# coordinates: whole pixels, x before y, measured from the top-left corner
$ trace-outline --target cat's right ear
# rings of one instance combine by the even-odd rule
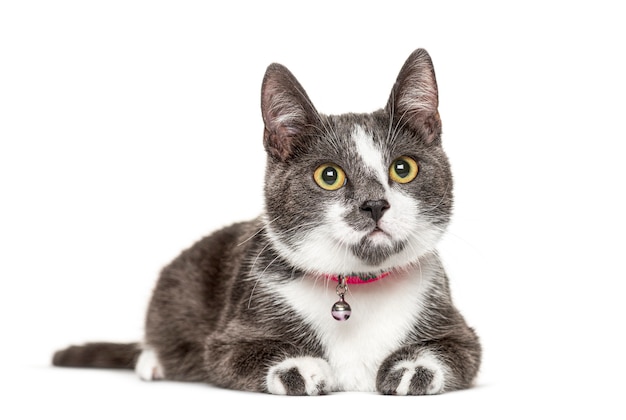
[[[263,80],[261,100],[262,115],[265,127],[264,134],[264,145],[267,152],[272,156],[282,161],[286,160],[293,155],[299,142],[304,140],[304,138],[315,124],[318,115],[305,91],[297,80],[287,68],[279,64],[274,63],[268,67]]]

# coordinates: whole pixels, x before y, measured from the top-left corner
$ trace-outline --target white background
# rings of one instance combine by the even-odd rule
[[[129,1],[7,1],[0,3],[0,373],[0,418],[208,418],[249,415],[277,418],[319,414],[362,418],[384,417],[563,418],[576,414],[590,418],[624,418],[625,365],[624,172],[626,74],[624,12],[615,2],[432,2],[276,2],[243,2]],[[265,67],[274,60],[288,66],[304,86],[320,112],[369,112],[383,106],[403,61],[418,46],[429,49],[439,82],[445,146],[455,173],[456,211],[441,250],[457,305],[482,337],[485,360],[475,389],[428,398],[396,398],[346,392],[318,398],[288,398],[221,390],[202,384],[142,383],[129,372],[59,369],[48,367],[54,349],[89,340],[136,341],[141,337],[144,312],[158,271],[184,248],[217,227],[254,217],[261,212],[265,159],[261,141],[260,86]]]

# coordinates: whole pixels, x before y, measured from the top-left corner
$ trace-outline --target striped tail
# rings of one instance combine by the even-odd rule
[[[65,349],[57,351],[53,357],[52,363],[54,366],[71,367],[115,368],[122,369],[134,369],[141,351],[140,343],[129,343],[123,344],[99,342],[97,343],[89,343],[79,346],[71,346]]]

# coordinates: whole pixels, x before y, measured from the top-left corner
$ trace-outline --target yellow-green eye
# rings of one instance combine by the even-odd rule
[[[407,156],[401,156],[395,160],[391,165],[389,170],[389,174],[392,180],[396,182],[404,184],[409,182],[416,178],[418,171],[418,166],[417,162],[413,159]]]
[[[317,184],[321,187],[326,190],[336,190],[342,187],[346,182],[346,177],[344,171],[338,166],[334,164],[328,163],[320,166],[315,170],[314,175],[314,179]]]

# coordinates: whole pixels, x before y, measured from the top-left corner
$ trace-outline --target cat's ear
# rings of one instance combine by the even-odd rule
[[[268,66],[262,85],[261,105],[263,119],[265,127],[264,134],[264,145],[268,153],[282,161],[288,159],[297,149],[298,143],[302,141],[315,124],[318,115],[304,89],[290,71],[284,66],[275,63]]]
[[[440,142],[441,128],[441,122],[438,111],[438,92],[434,69],[430,56],[424,49],[418,49],[412,53],[406,61],[399,74],[392,90],[386,109],[394,120],[401,124],[405,124],[424,135],[424,140],[427,144]]]

